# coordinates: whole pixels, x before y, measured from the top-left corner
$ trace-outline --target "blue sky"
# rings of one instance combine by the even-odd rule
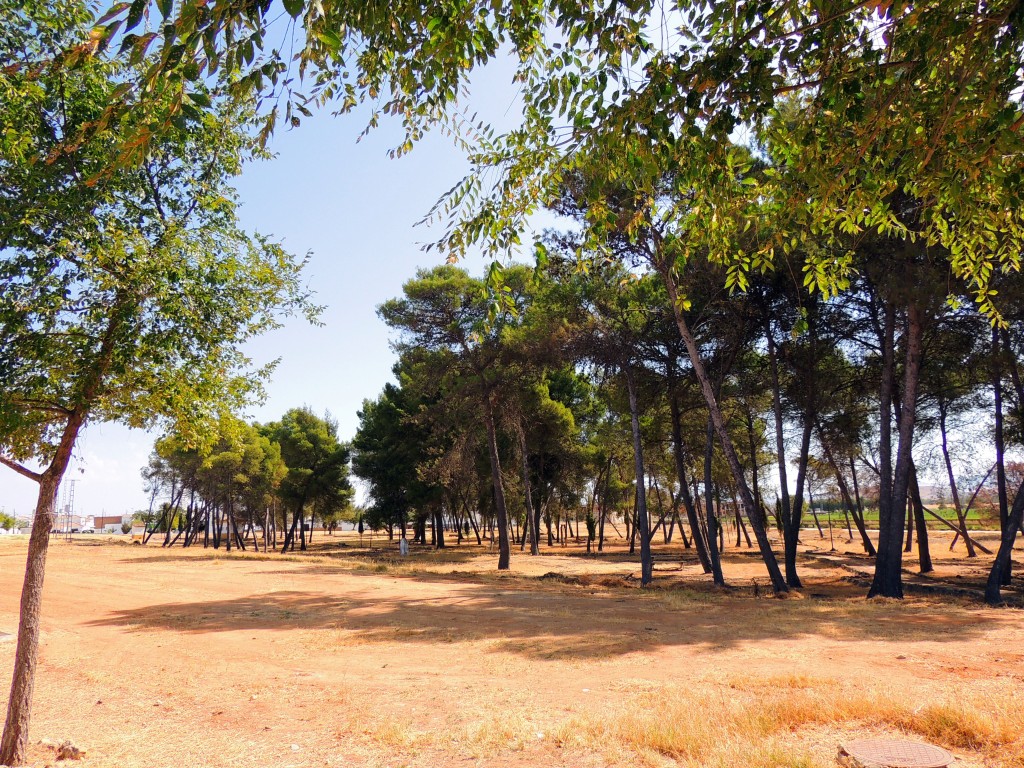
[[[305,120],[299,130],[279,131],[270,145],[277,158],[249,166],[237,181],[244,227],[276,238],[295,254],[312,253],[306,276],[318,303],[326,306],[319,328],[297,318],[246,348],[257,364],[281,359],[267,387],[267,403],[250,409],[249,417],[262,421],[274,420],[290,407],[307,405],[319,413],[329,410],[338,421],[341,438],[350,439],[357,425],[356,413],[364,399],[375,397],[390,378],[394,359],[387,329],[374,313],[378,304],[400,293],[402,285],[420,266],[434,266],[442,260],[436,252],[423,253],[418,244],[435,239],[439,232],[415,225],[442,193],[463,177],[469,165],[448,138],[432,134],[401,159],[390,159],[386,153],[403,137],[398,122],[388,120],[357,143],[369,113],[365,110],[337,119],[325,111]],[[76,510],[86,514],[119,514],[147,506],[140,475],[152,446],[153,435],[108,424],[87,427],[67,478],[76,478]],[[519,118],[509,63],[498,61],[477,75],[467,108],[497,123],[509,123]],[[0,467],[0,510],[26,517],[35,504],[36,484]],[[463,265],[477,274],[485,268],[482,257],[470,257]]]

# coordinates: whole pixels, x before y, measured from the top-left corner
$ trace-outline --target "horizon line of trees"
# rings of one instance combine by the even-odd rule
[[[278,549],[279,532],[283,534],[280,551],[306,550],[317,518],[330,531],[342,520],[352,518],[352,488],[349,478],[349,447],[338,439],[336,421],[328,414],[320,418],[306,407],[287,410],[280,420],[266,424],[248,423],[227,414],[220,417],[215,441],[205,447],[191,447],[173,432],[159,439],[142,474],[150,502],[143,544],[155,533],[163,533],[163,546],[192,545],[246,549]]]

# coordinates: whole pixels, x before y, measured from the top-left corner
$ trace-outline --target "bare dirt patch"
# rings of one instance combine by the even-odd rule
[[[79,766],[368,766],[373,768],[481,766],[832,766],[839,741],[860,736],[909,734],[952,749],[966,766],[1024,766],[1018,716],[1024,703],[1024,629],[1018,609],[986,609],[971,599],[988,564],[951,556],[937,535],[938,575],[907,578],[919,587],[904,601],[864,601],[863,577],[871,563],[841,541],[835,553],[815,535],[807,538],[804,599],[771,600],[761,562],[747,550],[727,550],[725,571],[733,589],[713,591],[690,553],[660,549],[654,590],[638,589],[638,564],[620,545],[595,558],[574,547],[556,548],[537,558],[515,553],[512,574],[497,574],[493,552],[464,544],[441,553],[420,549],[404,560],[390,547],[358,548],[356,537],[320,539],[310,553],[286,557],[133,546],[115,538],[53,543],[48,566],[41,661],[36,688],[30,762],[41,767],[54,761],[51,744],[70,739],[85,752]],[[0,542],[0,637],[15,630],[26,542],[15,538]],[[15,643],[0,642],[0,669],[9,674]]]

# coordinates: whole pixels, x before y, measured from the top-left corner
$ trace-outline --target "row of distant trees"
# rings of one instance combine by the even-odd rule
[[[147,519],[147,534],[162,532],[164,544],[200,544],[217,548],[278,547],[279,531],[283,536],[281,551],[305,550],[313,522],[318,519],[328,529],[353,516],[352,489],[349,479],[349,448],[338,440],[337,424],[329,415],[319,417],[306,407],[287,411],[278,422],[251,424],[226,414],[218,422],[216,439],[202,447],[191,446],[174,432],[158,440],[143,476],[151,501]]]

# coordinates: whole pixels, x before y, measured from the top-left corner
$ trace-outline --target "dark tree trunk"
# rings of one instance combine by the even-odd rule
[[[435,533],[435,545],[437,549],[441,549],[445,548],[443,509],[439,506],[432,511],[433,521],[433,526]]]
[[[864,520],[864,512],[863,501],[859,491],[859,486],[854,458],[851,455],[850,459],[851,475],[856,505],[856,512],[854,515],[854,520],[862,536],[868,556],[876,557],[877,553],[875,547],[868,536]]]
[[[1012,551],[1018,532],[1024,522],[1024,481],[1016,492],[1012,509],[1008,517],[1008,524],[1001,537],[1000,546],[987,581],[985,599],[989,605],[998,605],[1002,603],[1001,588],[1006,582],[1004,574],[1010,571]]]
[[[920,573],[928,573],[934,570],[933,564],[930,555],[929,543],[922,499],[917,476],[916,467],[912,465],[910,481],[910,492],[914,510],[914,523],[917,531]]]
[[[941,448],[955,510],[960,528],[960,533],[964,538],[968,553],[968,557],[972,558],[977,556],[972,540],[967,534],[966,517],[963,509],[955,476],[948,448],[947,435],[947,404],[940,401],[939,406],[939,426],[941,442]]]
[[[887,304],[880,414],[881,418],[880,472],[881,490],[879,517],[879,544],[874,577],[868,596],[903,598],[902,579],[902,537],[906,516],[919,377],[922,358],[923,316],[919,307],[912,303],[907,309],[907,332],[906,357],[902,403],[900,407],[899,436],[895,469],[891,471],[891,429],[893,406],[895,309]]]
[[[610,485],[610,474],[612,470],[613,458],[610,456],[608,460],[605,477],[605,489],[601,496],[600,512],[598,528],[598,536],[597,551],[602,553],[605,534],[605,525],[607,514],[607,497]]]
[[[522,473],[526,514],[530,532],[531,555],[539,555],[539,522],[534,513],[534,506],[532,496],[532,492],[529,474],[527,446],[524,429],[520,428],[519,435]],[[525,537],[522,545],[525,549]]]
[[[508,518],[505,498],[501,474],[501,470],[490,392],[484,395],[484,417],[488,440],[490,466],[499,540],[499,551],[498,570],[506,570],[510,568],[510,546],[508,528]]]
[[[784,525],[785,564],[787,583],[794,588],[802,587],[796,568],[797,551],[802,521],[804,488],[806,481],[806,473],[809,459],[810,441],[813,423],[806,413],[801,439],[795,495],[793,499],[790,514]]]
[[[714,442],[714,426],[709,416],[707,431],[704,467],[704,492],[703,496],[708,548],[708,553],[712,568],[713,582],[719,586],[725,586],[724,575],[721,566],[719,528],[713,509],[712,494],[712,465]]]
[[[992,328],[992,380],[994,399],[994,412],[995,424],[994,435],[996,459],[996,474],[1000,527],[1002,535],[1007,532],[1009,514],[1004,455],[1005,449],[1002,397],[1002,372],[1000,342],[998,328]],[[1012,561],[1007,559],[1006,566],[1000,570],[1004,587],[1010,583],[1012,567]]]
[[[785,540],[788,540],[787,530],[791,516],[792,508],[789,494],[787,473],[788,473],[785,449],[782,406],[776,349],[773,336],[769,324],[766,329],[772,389],[778,471],[780,483],[781,528]],[[793,556],[792,575],[799,585],[799,580],[796,574],[795,557],[795,552]],[[787,550],[785,555],[786,559],[787,581],[790,574],[789,555]]]
[[[868,535],[863,520],[863,516],[859,514],[858,506],[851,497],[847,483],[829,446],[822,436],[819,427],[819,436],[826,458],[832,469],[837,481],[846,511],[852,516],[857,526],[865,550],[870,556],[875,556],[875,548]],[[853,458],[850,457],[850,466],[854,484],[856,489],[856,473]],[[859,501],[859,490],[855,490],[856,495]],[[849,529],[849,516],[846,522]],[[852,541],[852,530],[850,534]]]

